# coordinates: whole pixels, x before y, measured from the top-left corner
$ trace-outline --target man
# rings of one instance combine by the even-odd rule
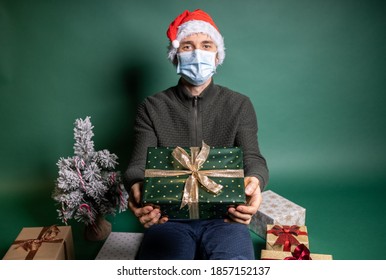
[[[129,207],[146,229],[141,247],[138,254],[138,259],[254,259],[253,248],[247,225],[256,212],[262,200],[261,191],[268,182],[268,171],[265,159],[260,152],[257,139],[257,122],[255,112],[249,98],[224,87],[214,84],[212,77],[218,65],[222,65],[225,55],[223,38],[211,17],[201,9],[192,12],[186,11],[177,17],[170,25],[167,32],[170,42],[168,57],[175,66],[181,78],[176,86],[149,97],[139,106],[135,126],[135,144],[128,168],[125,174],[126,185],[130,192]],[[200,147],[203,141],[211,147],[242,147],[244,156],[245,192],[249,203],[228,209],[228,219],[198,220],[169,220],[161,215],[161,210],[156,207],[148,206],[142,207],[140,203],[141,190],[148,147]]]

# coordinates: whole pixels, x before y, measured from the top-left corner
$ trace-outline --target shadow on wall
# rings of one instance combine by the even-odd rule
[[[151,69],[145,61],[140,61],[134,58],[123,66],[118,75],[122,87],[121,94],[123,95],[121,99],[125,102],[123,110],[122,119],[118,125],[119,127],[119,131],[117,136],[113,141],[113,149],[119,157],[120,168],[122,172],[126,171],[130,156],[132,152],[134,141],[134,126],[137,108],[142,102],[148,91],[149,80],[151,80],[151,75],[149,75],[149,69]]]

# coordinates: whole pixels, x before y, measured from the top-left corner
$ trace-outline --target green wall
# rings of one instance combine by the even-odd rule
[[[288,0],[266,1],[261,0],[165,1],[120,1],[0,0],[0,218],[0,258],[23,226],[41,226],[58,222],[51,196],[57,174],[56,162],[60,157],[73,155],[73,123],[76,118],[90,116],[94,126],[96,149],[106,148],[119,155],[120,169],[124,172],[131,149],[132,128],[136,105],[146,96],[175,84],[178,78],[173,67],[166,59],[167,38],[165,34],[168,24],[183,10],[201,8],[210,13],[225,37],[226,59],[215,77],[215,82],[244,93],[252,99],[259,119],[261,149],[269,164],[271,178],[268,188],[307,208],[307,222],[318,251],[333,254],[337,259],[384,258],[377,250],[386,248],[384,244],[370,249],[365,246],[348,247],[347,228],[363,224],[356,238],[367,239],[369,233],[362,228],[379,226],[385,230],[385,219],[380,215],[385,209],[384,203],[386,175],[385,85],[386,61],[385,53],[386,39],[385,1]],[[115,230],[137,231],[141,229],[128,212],[111,218]],[[86,249],[78,253],[78,258],[91,258],[100,245],[78,243]]]

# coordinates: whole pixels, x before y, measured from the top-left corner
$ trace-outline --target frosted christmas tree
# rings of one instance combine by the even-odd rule
[[[59,204],[58,215],[62,222],[67,224],[68,220],[72,218],[79,222],[83,222],[86,226],[86,238],[93,240],[105,239],[111,230],[111,224],[104,219],[105,216],[111,214],[115,215],[117,211],[121,212],[127,210],[127,203],[128,195],[123,186],[120,173],[115,171],[118,158],[115,154],[111,153],[107,150],[95,151],[92,139],[93,135],[93,127],[90,121],[90,116],[85,119],[76,119],[74,126],[74,156],[66,158],[60,158],[57,164],[59,171],[59,176],[56,181],[56,185],[53,194],[53,199]],[[87,234],[87,229],[92,232]],[[96,235],[98,236],[87,236],[89,235]]]

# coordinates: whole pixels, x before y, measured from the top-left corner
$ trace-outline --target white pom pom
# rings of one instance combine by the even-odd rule
[[[172,41],[172,45],[176,50],[178,48],[180,44],[178,40],[174,40]]]

